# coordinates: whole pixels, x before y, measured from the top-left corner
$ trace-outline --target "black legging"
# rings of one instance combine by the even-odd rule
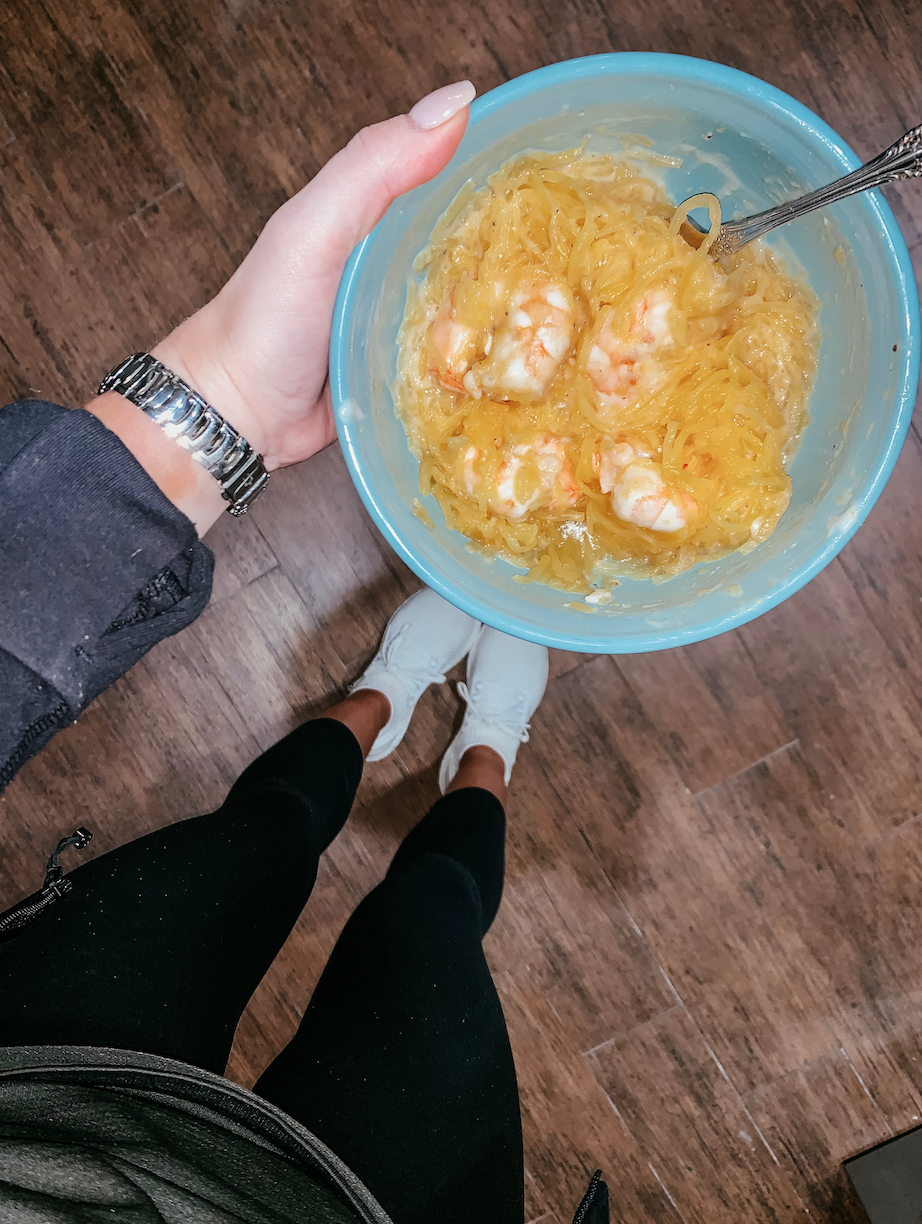
[[[337,943],[295,1036],[254,1088],[324,1140],[367,1185],[396,1223],[521,1224],[523,1213],[522,1140],[515,1072],[502,1013],[480,942],[496,913],[502,890],[505,821],[501,804],[489,792],[471,788],[444,796],[403,842],[385,878],[357,907]],[[352,732],[334,720],[317,720],[296,730],[252,764],[237,781],[221,809],[140,838],[71,872],[74,891],[0,949],[0,1045],[90,1045],[148,1051],[223,1073],[239,1017],[309,898],[320,855],[345,823],[362,771],[361,753]]]

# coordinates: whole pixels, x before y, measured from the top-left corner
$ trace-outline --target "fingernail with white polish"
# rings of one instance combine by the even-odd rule
[[[476,89],[470,81],[467,80],[448,85],[434,91],[417,102],[409,112],[409,117],[418,128],[428,130],[437,127],[450,119],[473,100],[476,95]]]

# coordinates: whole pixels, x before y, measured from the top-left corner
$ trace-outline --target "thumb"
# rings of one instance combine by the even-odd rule
[[[319,171],[315,177],[272,218],[285,228],[287,241],[293,241],[310,261],[312,276],[322,278],[325,272],[340,269],[354,246],[367,235],[397,196],[431,179],[447,165],[464,134],[475,89],[471,82],[465,81],[439,89],[423,98],[409,113],[363,129]]]

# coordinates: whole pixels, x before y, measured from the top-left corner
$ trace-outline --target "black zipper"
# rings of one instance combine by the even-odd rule
[[[62,701],[50,711],[38,717],[26,728],[22,738],[13,753],[0,768],[0,791],[10,782],[30,754],[32,744],[43,734],[50,729],[61,726],[68,713],[68,704]]]
[[[47,861],[45,878],[41,890],[27,897],[0,914],[0,943],[16,935],[23,928],[28,925],[53,903],[72,892],[73,882],[65,876],[58,860],[60,854],[71,846],[82,850],[92,839],[92,833],[81,826],[69,837],[61,838]]]

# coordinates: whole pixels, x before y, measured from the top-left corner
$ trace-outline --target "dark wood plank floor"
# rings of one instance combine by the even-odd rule
[[[487,944],[515,1045],[526,1122],[528,1219],[564,1224],[594,1166],[605,1167],[622,1224],[862,1220],[838,1170],[841,1160],[922,1120],[922,570],[919,548],[922,441],[913,431],[889,487],[859,537],[803,592],[760,620],[717,640],[665,654],[618,659],[555,655],[550,687],[514,779],[507,897]],[[611,50],[665,49],[719,60],[762,76],[808,103],[867,156],[922,118],[922,4],[914,0],[527,0],[456,0],[330,0],[7,0],[0,13],[0,392],[82,403],[103,370],[131,349],[147,346],[216,291],[271,212],[362,124],[403,110],[429,89],[467,75],[483,89],[557,59]],[[96,830],[93,852],[217,803],[236,774],[260,750],[342,690],[370,654],[390,611],[418,584],[384,547],[363,513],[335,449],[280,475],[248,519],[222,522],[208,537],[218,557],[214,601],[196,626],[155,650],[24,771],[0,802],[0,895],[6,902],[34,887],[49,842],[81,821]],[[436,795],[435,766],[459,712],[448,690],[428,693],[398,754],[368,770],[353,821],[325,860],[311,904],[241,1022],[229,1074],[248,1085],[292,1031],[349,909],[380,876],[397,841]],[[922,270],[922,188],[909,182],[890,196]]]

